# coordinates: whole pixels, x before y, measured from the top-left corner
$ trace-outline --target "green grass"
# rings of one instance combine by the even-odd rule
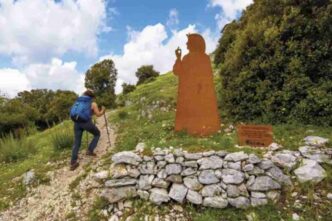
[[[51,142],[54,148],[59,150],[64,149],[71,149],[73,145],[74,141],[74,136],[73,129],[69,127],[63,127],[55,129],[51,135]]]
[[[31,140],[24,137],[15,140],[14,135],[10,134],[0,139],[0,162],[7,163],[15,162],[28,158],[28,157],[36,152],[36,148]]]
[[[212,136],[203,138],[190,136],[184,133],[178,133],[174,132],[174,126],[176,99],[177,79],[170,73],[158,77],[155,81],[141,85],[134,91],[120,98],[129,105],[122,107],[113,112],[110,117],[110,121],[117,126],[117,139],[115,147],[115,152],[127,150],[133,150],[139,142],[144,142],[147,147],[146,153],[151,153],[151,149],[155,147],[181,147],[186,150],[193,152],[208,150],[218,150],[254,152],[260,156],[263,152],[262,150],[248,147],[241,149],[236,148],[237,140],[236,130],[228,134],[223,131],[231,124],[236,125],[226,114],[221,107],[219,111],[222,119],[222,130],[218,133]],[[332,203],[324,198],[328,192],[332,192],[332,167],[328,165],[323,165],[328,174],[327,178],[317,185],[301,184],[297,184],[292,188],[283,189],[282,197],[278,203],[244,210],[232,208],[221,209],[209,209],[187,205],[185,210],[187,218],[194,221],[206,220],[213,221],[228,221],[247,220],[246,216],[250,214],[254,217],[254,220],[269,221],[290,220],[294,212],[300,215],[302,219],[307,221],[318,220],[317,216],[321,216],[321,220],[327,221],[332,215]],[[273,125],[274,141],[282,146],[286,149],[297,150],[303,144],[303,137],[311,135],[320,136],[332,140],[332,127],[323,127],[290,123],[284,124]],[[137,210],[134,215],[136,220],[142,220],[145,214],[163,214],[169,206],[156,207],[147,202],[138,201],[136,206]],[[301,210],[294,207],[295,202],[297,198],[291,197],[292,192],[298,192],[300,197],[300,195],[308,197],[305,199],[301,199],[303,206]],[[313,193],[321,193],[322,202],[317,203],[313,198]],[[220,85],[216,84],[216,90],[220,90]],[[162,103],[158,106],[155,106],[156,102]],[[215,82],[219,81],[217,76]],[[165,107],[165,111],[160,110]],[[327,146],[332,146],[330,142]],[[218,99],[222,99],[219,95]]]
[[[27,154],[15,161],[11,161],[10,163],[0,163],[0,212],[10,206],[10,204],[25,196],[26,192],[26,187],[22,185],[22,181],[17,178],[29,170],[34,168],[37,179],[34,185],[42,184],[46,184],[50,181],[46,174],[47,172],[63,165],[54,163],[60,160],[67,159],[69,164],[71,149],[66,143],[67,149],[62,149],[54,148],[52,140],[55,131],[71,131],[73,126],[72,121],[66,121],[50,129],[40,133],[37,133],[26,138],[27,141],[32,143],[36,151],[32,154]],[[86,139],[82,139],[82,149],[86,147]],[[16,145],[13,144],[13,149],[17,148]],[[46,164],[49,162],[53,163],[55,164]],[[13,143],[20,142],[15,140]],[[3,154],[2,149],[0,154]]]
[[[106,209],[109,205],[108,201],[105,199],[101,197],[97,197],[94,202],[92,208],[89,210],[88,215],[88,220],[91,221],[100,221],[107,220],[107,218],[103,216],[100,212],[102,211],[100,210]]]

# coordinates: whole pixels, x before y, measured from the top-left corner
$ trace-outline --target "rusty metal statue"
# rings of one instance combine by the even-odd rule
[[[216,133],[220,128],[220,120],[217,107],[217,102],[213,79],[211,64],[209,56],[205,52],[205,42],[203,37],[198,34],[187,34],[188,39],[187,46],[189,53],[184,56],[181,61],[181,49],[177,48],[175,52],[177,58],[173,68],[173,72],[179,79],[176,115],[175,124],[175,131],[186,131],[188,134],[200,136],[206,136]]]

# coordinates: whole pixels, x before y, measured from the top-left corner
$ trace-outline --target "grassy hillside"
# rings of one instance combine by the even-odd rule
[[[117,132],[118,136],[114,151],[133,150],[139,142],[143,142],[147,145],[145,151],[148,155],[153,147],[181,147],[186,150],[195,152],[196,151],[207,150],[212,149],[217,150],[240,151],[236,146],[237,139],[235,130],[229,130],[231,125],[235,125],[240,122],[234,122],[224,114],[222,107],[218,107],[222,120],[222,130],[218,133],[212,136],[204,138],[191,137],[183,133],[177,133],[173,132],[174,126],[177,86],[177,79],[172,73],[168,73],[159,77],[155,81],[138,86],[136,90],[126,95],[120,95],[120,101],[125,105],[114,112],[110,117],[110,123],[117,125],[118,130]],[[278,204],[271,204],[257,208],[252,208],[245,210],[240,210],[232,208],[222,209],[224,210],[208,209],[187,205],[185,208],[185,213],[194,220],[207,220],[211,221],[216,220],[247,220],[246,216],[250,216],[254,220],[262,220],[266,221],[271,220],[292,220],[292,214],[296,212],[305,220],[328,220],[332,215],[332,203],[324,201],[317,201],[317,194],[322,193],[321,197],[328,192],[332,191],[332,165],[323,165],[329,176],[318,185],[304,184],[295,183],[294,188],[283,189],[283,196]],[[285,149],[298,150],[299,146],[303,144],[303,137],[310,135],[314,135],[332,139],[332,127],[322,127],[309,125],[289,124],[273,125],[274,141],[282,145]],[[148,213],[162,213],[168,210],[171,206],[165,206],[159,207],[144,203],[138,203],[139,210],[135,217],[139,218]],[[263,150],[246,147],[240,149],[246,152],[254,152],[259,155],[264,154]],[[218,84],[219,78],[215,77],[216,89],[220,89]],[[298,195],[298,197],[291,196],[295,191]],[[301,207],[298,207],[300,201]]]
[[[6,138],[0,140],[0,187],[0,211],[10,206],[16,200],[24,196],[27,191],[27,186],[23,185],[21,177],[25,172],[33,169],[36,175],[36,182],[31,185],[34,186],[43,183],[48,183],[49,179],[46,173],[69,163],[69,158],[73,141],[72,121],[66,121],[46,131],[37,133],[27,137],[23,138],[26,141],[22,143],[18,140]],[[82,148],[86,147],[86,139],[83,139]],[[23,150],[24,150],[23,154],[19,155]]]

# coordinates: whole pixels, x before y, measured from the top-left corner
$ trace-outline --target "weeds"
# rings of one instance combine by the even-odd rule
[[[51,135],[51,142],[53,146],[56,150],[61,150],[69,148],[72,148],[74,140],[74,136],[73,131],[71,128],[67,127],[65,128],[60,128],[54,131]]]
[[[19,139],[15,139],[13,135],[11,134],[10,134],[0,139],[0,162],[9,163],[15,162],[28,158],[28,157],[36,152],[36,148],[32,141],[28,139],[25,137]]]

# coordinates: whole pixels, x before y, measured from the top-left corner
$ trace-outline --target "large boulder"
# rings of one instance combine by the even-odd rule
[[[201,196],[198,192],[197,192],[189,189],[187,194],[186,198],[188,201],[189,202],[197,205],[202,204],[203,200],[202,194]]]
[[[115,164],[124,163],[133,165],[137,166],[142,160],[142,158],[138,155],[130,151],[122,151],[124,152],[119,152],[115,154],[112,156],[112,160]]]
[[[294,172],[297,177],[297,178],[301,183],[309,181],[315,183],[317,183],[324,179],[326,176],[326,172],[316,161],[307,159],[304,159],[303,161],[303,165],[296,169]]]

